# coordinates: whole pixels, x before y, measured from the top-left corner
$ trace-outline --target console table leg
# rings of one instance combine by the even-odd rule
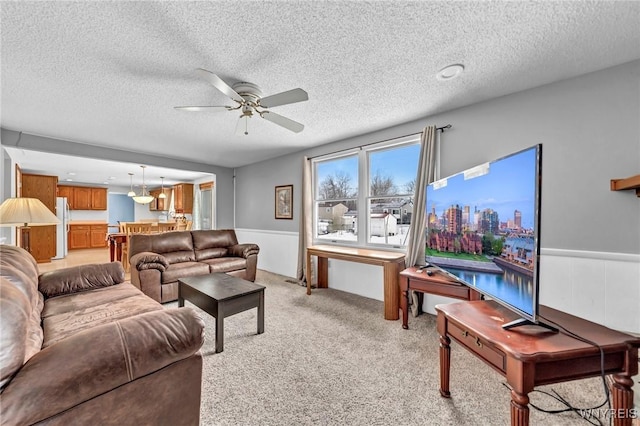
[[[633,405],[633,391],[631,387],[633,384],[633,380],[628,376],[620,374],[613,374],[613,382],[611,386],[611,394],[614,412],[613,422],[614,426],[632,426],[632,421],[631,408]]]
[[[385,262],[383,266],[384,286],[384,318],[387,320],[397,320],[399,317],[399,294],[400,292],[398,280],[400,269],[400,263]]]
[[[528,395],[521,394],[514,390],[511,390],[511,426],[529,426],[529,407],[528,409],[529,400]]]
[[[328,258],[317,256],[318,265],[317,268],[317,288],[328,288]]]
[[[408,299],[409,291],[407,290],[403,290],[401,296],[400,302],[402,313],[402,328],[404,329],[408,329]]]
[[[440,347],[439,351],[440,359],[440,390],[441,396],[448,398],[451,396],[449,387],[450,375],[450,338],[441,335],[439,340],[440,342]]]
[[[311,295],[311,288],[313,276],[312,269],[311,255],[307,254],[306,259],[306,278],[305,276],[307,283],[307,295]]]

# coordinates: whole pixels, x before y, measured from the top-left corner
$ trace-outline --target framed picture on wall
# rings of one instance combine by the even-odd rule
[[[275,186],[275,219],[293,219],[293,185],[285,185],[281,186]]]

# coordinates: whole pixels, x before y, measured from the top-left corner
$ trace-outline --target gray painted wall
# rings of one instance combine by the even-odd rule
[[[217,228],[233,228],[234,224],[233,200],[234,196],[233,179],[233,169],[188,161],[174,159],[167,157],[125,151],[77,143],[69,141],[45,137],[25,134],[19,137],[19,132],[2,128],[0,140],[4,146],[18,146],[22,148],[31,150],[107,160],[144,164],[181,170],[208,172],[216,175],[217,195],[220,201],[216,205]]]
[[[12,184],[11,173],[11,160],[4,150],[0,148],[0,177],[2,175],[0,187],[0,200],[4,200],[12,196],[11,189]],[[12,227],[0,227],[0,241],[8,244],[11,243]]]
[[[539,143],[543,144],[542,221],[541,247],[548,248],[640,254],[640,201],[633,191],[613,192],[609,190],[610,180],[640,174],[640,60],[630,63],[469,106],[413,122],[236,169],[237,204],[236,228],[283,231],[298,231],[302,159],[303,155],[313,156],[420,132],[425,125],[453,125],[442,136],[441,177],[446,176],[475,165]],[[294,220],[274,219],[274,186],[284,184],[294,184]]]

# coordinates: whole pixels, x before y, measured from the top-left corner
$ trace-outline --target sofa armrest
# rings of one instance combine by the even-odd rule
[[[125,272],[120,262],[110,262],[112,263],[82,265],[43,273],[39,277],[38,290],[47,298],[61,295],[68,294],[110,286],[121,283],[125,281]]]
[[[157,253],[149,252],[140,252],[131,257],[130,264],[139,271],[149,269],[156,269],[162,272],[164,272],[169,265],[168,260],[162,255]]]
[[[259,252],[259,246],[255,244],[249,243],[243,244],[238,244],[228,247],[228,254],[231,256],[238,257],[247,258],[252,255],[257,255]]]
[[[193,355],[200,349],[204,340],[204,322],[191,308],[174,308],[149,312],[82,331],[42,350],[31,358],[18,372],[2,393],[3,421],[9,424],[33,424],[156,371]]]

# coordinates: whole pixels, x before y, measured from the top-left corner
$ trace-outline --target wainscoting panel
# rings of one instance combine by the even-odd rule
[[[640,255],[575,251],[576,250],[541,249],[540,303],[604,325],[617,330],[640,334],[640,260]]]
[[[260,248],[260,252],[258,256],[258,268],[286,276],[295,278],[297,269],[298,236],[298,232],[268,231],[238,228],[236,233],[239,243],[256,243]]]
[[[540,303],[604,325],[617,330],[640,334],[640,255],[617,253],[593,252],[542,248],[541,252]],[[258,263],[258,268],[295,278],[297,266],[298,234],[294,232],[265,231],[248,229],[236,229],[239,242],[256,242],[261,248]],[[382,267],[334,260],[329,260],[329,287],[383,301]],[[457,300],[425,294],[423,311],[433,314],[435,304],[455,302]]]

